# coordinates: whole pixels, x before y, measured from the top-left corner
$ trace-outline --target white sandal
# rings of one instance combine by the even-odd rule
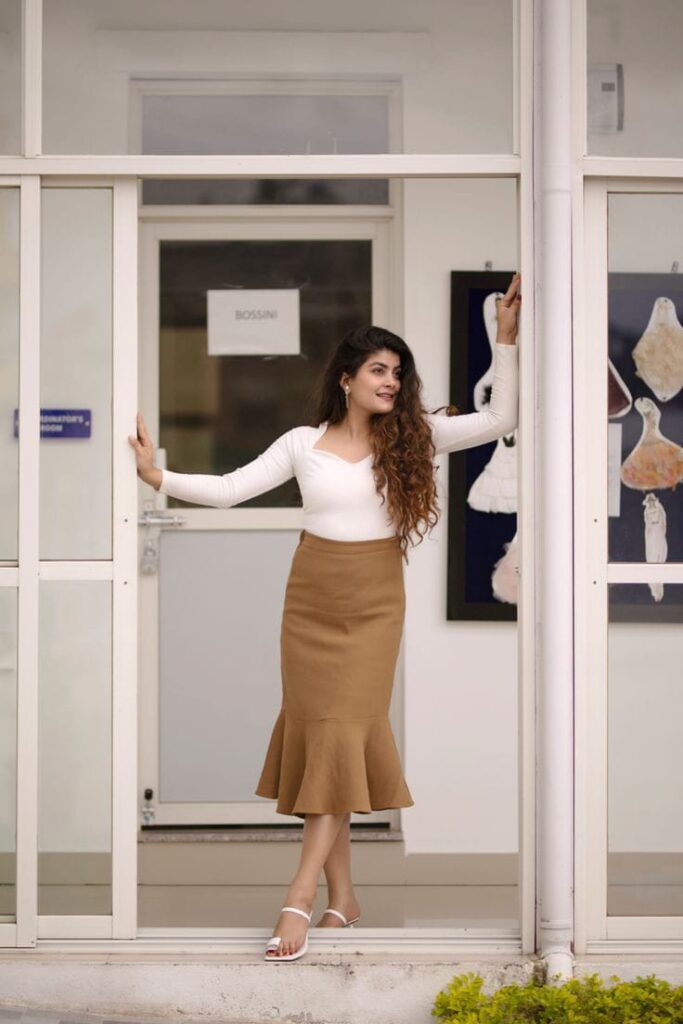
[[[295,960],[303,956],[307,952],[308,944],[308,931],[302,945],[295,953],[284,955],[269,955],[269,951],[278,949],[282,942],[282,936],[273,936],[267,943],[264,960],[272,962],[289,961]],[[287,906],[281,908],[281,911],[289,911],[303,916],[310,923],[312,912],[308,913],[298,908]]]
[[[343,923],[342,927],[352,927],[360,918],[360,914],[351,920],[347,920],[345,916],[340,912],[332,908],[328,907],[324,912],[323,917],[325,913],[330,913],[337,916]]]

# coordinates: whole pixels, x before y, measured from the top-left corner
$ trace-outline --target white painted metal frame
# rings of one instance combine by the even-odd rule
[[[366,215],[358,216],[359,207],[337,208],[322,214],[317,206],[297,208],[213,207],[172,207],[171,217],[166,216],[166,207],[148,207],[140,214],[140,393],[145,419],[154,437],[159,437],[159,246],[163,240],[339,240],[360,239],[372,242],[373,322],[395,325],[399,283],[396,272],[399,261],[393,258],[395,245],[393,211],[386,207],[362,207]],[[140,644],[139,656],[140,690],[140,771],[144,786],[160,793],[159,708],[159,643]],[[273,507],[217,509],[195,507],[181,510],[187,525],[171,529],[202,531],[300,530],[302,523],[302,509]],[[217,818],[247,824],[282,824],[282,819],[272,804],[255,799],[251,802],[212,804],[198,802],[155,805],[155,824],[200,824]],[[146,636],[159,637],[158,574],[140,577],[140,627]],[[392,704],[393,725],[399,740],[402,697],[402,655],[397,668],[396,696]],[[394,827],[398,827],[399,811],[365,814],[363,821],[387,821]],[[141,510],[153,495],[149,488],[140,484]]]
[[[112,915],[38,915],[37,938],[133,938],[137,922],[137,718],[133,710],[137,707],[137,479],[134,473],[134,457],[126,436],[134,432],[137,403],[137,198],[136,181],[129,179],[97,180],[98,187],[111,187],[113,200],[112,333],[113,538],[111,561],[48,561],[38,563],[41,580],[111,580],[112,592]],[[93,183],[81,178],[66,182],[55,179],[43,181],[44,187],[91,187]]]
[[[644,563],[610,563],[608,554],[607,459],[607,391],[603,373],[595,373],[595,366],[607,366],[608,312],[608,198],[611,193],[683,193],[683,180],[676,181],[593,178],[585,182],[583,272],[580,284],[582,300],[576,325],[575,374],[576,539],[575,544],[576,613],[576,861],[577,953],[683,952],[683,916],[607,916],[607,858],[608,786],[607,763],[608,632],[609,626],[608,587],[610,583],[645,582],[656,579],[669,583],[683,583],[683,562],[651,566]]]
[[[65,176],[74,184],[87,179],[153,177],[311,177],[466,178],[515,177],[519,180],[520,268],[524,278],[526,300],[521,314],[520,351],[522,388],[520,446],[520,471],[526,495],[533,495],[533,354],[531,349],[533,285],[532,271],[533,227],[531,216],[531,62],[533,35],[533,0],[513,0],[514,32],[520,58],[515,60],[515,92],[520,110],[514,114],[515,149],[519,135],[520,154],[412,154],[238,157],[106,155],[41,156],[42,32],[42,0],[24,0],[23,156],[0,158],[0,175],[28,175],[27,187],[38,204],[38,175]],[[517,953],[534,951],[535,807],[534,738],[534,610],[533,571],[521,580],[519,668],[520,708],[520,903],[522,934],[491,929],[366,929],[317,943],[321,952],[418,950],[422,953]],[[40,949],[63,948],[62,936],[70,935],[70,951],[161,950],[171,952],[211,951],[250,951],[262,948],[264,930],[143,930],[130,937],[136,880],[134,859],[124,837],[132,819],[122,791],[114,802],[119,818],[120,866],[116,868],[115,918],[108,937],[82,932],[88,918],[55,921],[61,938],[49,938],[50,920],[41,923]],[[19,737],[24,744],[22,785],[24,863],[21,896],[24,944],[36,942],[35,892],[36,866],[31,853],[36,837],[35,768],[29,755],[35,748],[36,681],[27,662],[27,674],[22,681],[22,720]],[[33,522],[33,542],[26,533],[22,581],[28,583],[25,600],[30,603],[30,586],[36,594],[37,522]],[[34,334],[34,349],[26,348],[37,378],[37,295],[22,295],[23,324]],[[26,450],[25,461],[33,466],[34,480],[24,477],[24,512],[31,513],[26,494],[35,499],[37,492],[37,440],[33,454]],[[121,720],[114,733],[118,751],[133,734],[134,699],[127,707],[129,723]],[[526,500],[519,511],[520,541],[533,535],[532,500]],[[21,260],[35,289],[39,267],[39,249],[28,247]],[[34,388],[32,410],[25,397],[21,408],[33,417],[37,437],[38,394]],[[129,763],[123,780],[132,787],[135,743],[127,751]],[[37,625],[24,615],[24,636],[35,641]],[[135,410],[135,394],[132,386],[124,394]],[[525,565],[531,565],[531,552],[525,552]],[[135,381],[135,367],[131,367],[129,383]]]
[[[275,87],[272,80],[240,76],[235,78],[179,79],[137,79],[131,82],[129,100],[129,153],[142,153],[142,103],[145,95],[254,95],[271,93]],[[396,80],[349,79],[312,77],[296,78],[278,77],[275,84],[278,95],[379,95],[387,97],[389,113],[389,152],[400,152],[402,148],[400,86]],[[401,182],[396,179],[388,179],[389,206],[396,206],[400,203]],[[257,211],[268,214],[268,209],[251,206],[252,217]],[[322,204],[315,206],[318,214],[326,212],[327,208]],[[140,205],[142,209],[142,180],[139,184]],[[329,209],[333,216],[340,207],[334,206]],[[304,217],[306,208],[302,205],[299,209]],[[174,208],[164,206],[165,214]],[[220,214],[217,207],[213,205],[212,210]],[[357,204],[354,209],[357,214],[360,208]]]

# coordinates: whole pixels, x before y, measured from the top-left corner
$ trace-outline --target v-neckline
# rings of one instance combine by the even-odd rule
[[[373,453],[372,452],[361,460],[351,461],[339,456],[332,452],[322,449],[316,448],[314,444],[311,449],[312,451],[321,453],[327,455],[329,455],[350,466],[355,466],[360,465],[373,457]],[[320,425],[325,428],[319,435],[315,443],[317,443],[325,434],[329,426],[329,420]]]

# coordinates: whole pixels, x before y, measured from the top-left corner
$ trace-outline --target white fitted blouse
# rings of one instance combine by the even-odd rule
[[[331,452],[313,447],[327,430],[327,421],[317,426],[297,426],[281,435],[256,459],[224,475],[185,474],[163,469],[159,490],[163,493],[188,502],[213,507],[228,508],[268,491],[296,476],[303,501],[303,527],[307,532],[331,539],[351,541],[391,537],[396,530],[376,489],[372,468],[372,453],[360,461],[350,462]],[[459,415],[427,414],[437,454],[459,450],[492,441],[513,431],[517,425],[518,393],[517,346],[496,343],[490,404],[480,411]]]

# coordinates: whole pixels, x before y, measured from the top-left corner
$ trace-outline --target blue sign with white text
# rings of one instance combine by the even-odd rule
[[[91,434],[92,413],[90,409],[41,409],[40,416],[40,438],[89,438]],[[18,409],[14,409],[14,437],[18,437]]]

